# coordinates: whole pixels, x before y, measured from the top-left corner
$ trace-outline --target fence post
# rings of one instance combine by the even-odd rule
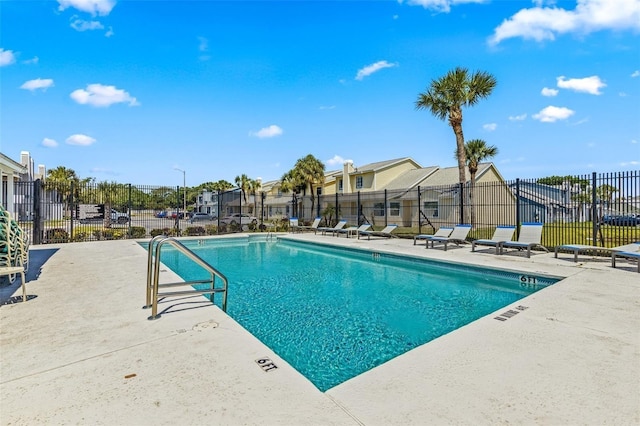
[[[43,222],[41,211],[41,181],[42,180],[38,179],[33,182],[33,233],[32,237],[33,241],[33,244],[42,244],[43,226],[42,228]]]
[[[388,226],[388,213],[389,213],[387,209],[388,204],[387,193],[387,189],[385,189],[384,192],[384,206],[383,204],[385,223],[385,227]]]
[[[519,238],[520,232],[520,179],[516,177],[516,210],[515,214],[516,218],[516,237]]]
[[[75,182],[71,181],[70,186],[70,193],[68,203],[69,203],[70,223],[70,237],[73,242],[74,228],[74,218],[75,214],[74,201],[74,183]]]
[[[336,223],[339,219],[339,214],[338,197],[338,193],[336,190],[335,197],[335,209]],[[327,224],[328,227],[332,226],[331,224]]]
[[[358,191],[357,194],[357,209],[356,207],[357,213],[357,225],[360,226],[361,224],[360,220],[361,216],[361,202],[360,198],[361,194],[360,192],[362,191]]]
[[[459,187],[460,201],[459,199],[460,207],[460,224],[464,224],[465,223],[464,214],[464,184],[463,182],[459,182]]]
[[[420,186],[418,186],[417,189],[417,198],[418,210],[417,214],[418,218],[418,234],[421,234],[421,195]]]
[[[132,236],[132,216],[131,212],[132,208],[132,185],[128,183],[128,194],[127,213],[129,218],[128,223],[128,237],[131,238]],[[186,215],[186,212],[183,213]]]
[[[592,199],[592,210],[591,214],[592,218],[592,240],[594,245],[598,244],[597,243],[598,229],[599,223],[599,219],[597,216],[597,204],[596,206],[597,199],[597,195],[596,186],[597,182],[596,177],[596,172],[592,172],[592,195],[591,193]]]

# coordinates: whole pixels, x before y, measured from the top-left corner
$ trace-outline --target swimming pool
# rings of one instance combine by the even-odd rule
[[[229,284],[227,313],[245,328],[310,380],[315,386],[324,391],[414,348],[452,331],[554,283],[557,279],[445,263],[349,248],[331,248],[313,243],[279,239],[273,242],[252,238],[217,238],[200,240],[181,240],[184,244],[227,276]],[[162,262],[187,281],[204,278],[203,271],[190,260],[170,248],[163,249]]]

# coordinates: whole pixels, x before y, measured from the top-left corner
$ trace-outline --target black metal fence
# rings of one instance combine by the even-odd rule
[[[78,185],[37,181],[17,183],[14,199],[14,215],[23,229],[31,232],[31,241],[36,244],[128,238],[144,238],[160,234],[173,235],[208,235],[242,231],[259,232],[275,226],[285,230],[288,217],[297,217],[301,223],[309,224],[318,216],[326,226],[345,218],[350,226],[371,223],[376,230],[392,223],[399,225],[397,233],[400,237],[410,237],[419,233],[432,233],[441,226],[450,226],[459,223],[471,223],[473,227],[469,238],[489,238],[497,225],[518,225],[524,222],[544,222],[542,245],[550,247],[560,244],[586,244],[610,247],[640,240],[640,171],[538,179],[518,179],[511,181],[479,182],[472,187],[468,184],[429,186],[407,189],[318,195],[246,193],[238,189],[222,192],[204,192],[188,200],[184,188],[110,183],[91,183]],[[205,213],[202,221],[189,217],[194,210]]]

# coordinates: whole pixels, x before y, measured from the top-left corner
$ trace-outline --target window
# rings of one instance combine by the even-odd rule
[[[385,207],[384,203],[375,203],[374,206],[373,212],[374,216],[385,216]]]
[[[363,187],[363,177],[361,176],[357,176],[356,179],[356,189],[359,189]]]
[[[390,203],[389,212],[390,216],[400,216],[400,203],[398,202],[392,202]]]
[[[426,216],[438,217],[438,202],[436,201],[425,201],[423,204],[423,210]]]
[[[338,191],[342,191],[343,189],[343,181],[341,178],[338,182]]]

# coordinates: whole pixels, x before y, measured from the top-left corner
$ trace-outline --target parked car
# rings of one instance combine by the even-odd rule
[[[156,219],[157,218],[167,218],[168,216],[167,212],[165,211],[161,211],[155,214]]]
[[[176,219],[176,217],[179,219],[183,219],[185,218],[185,213],[180,211],[181,212],[177,212],[173,211],[172,213],[171,211],[171,216],[170,216],[172,219]],[[188,217],[188,213],[186,216],[187,217]]]
[[[126,213],[119,212],[115,209],[111,209],[111,222],[121,224],[125,224],[129,222],[131,217]],[[82,218],[79,220],[82,224],[98,222],[105,220],[99,217],[92,217],[90,218]]]
[[[633,215],[604,215],[601,221],[601,224],[613,225],[618,226],[635,226],[640,225],[640,216],[631,214]]]
[[[207,213],[201,212],[196,212],[195,211],[189,220],[190,223],[193,223],[197,221],[211,221],[214,219],[212,215]]]
[[[257,224],[257,218],[253,216],[246,214],[235,213],[228,216],[221,218],[220,221],[222,224],[231,225],[242,225]]]

